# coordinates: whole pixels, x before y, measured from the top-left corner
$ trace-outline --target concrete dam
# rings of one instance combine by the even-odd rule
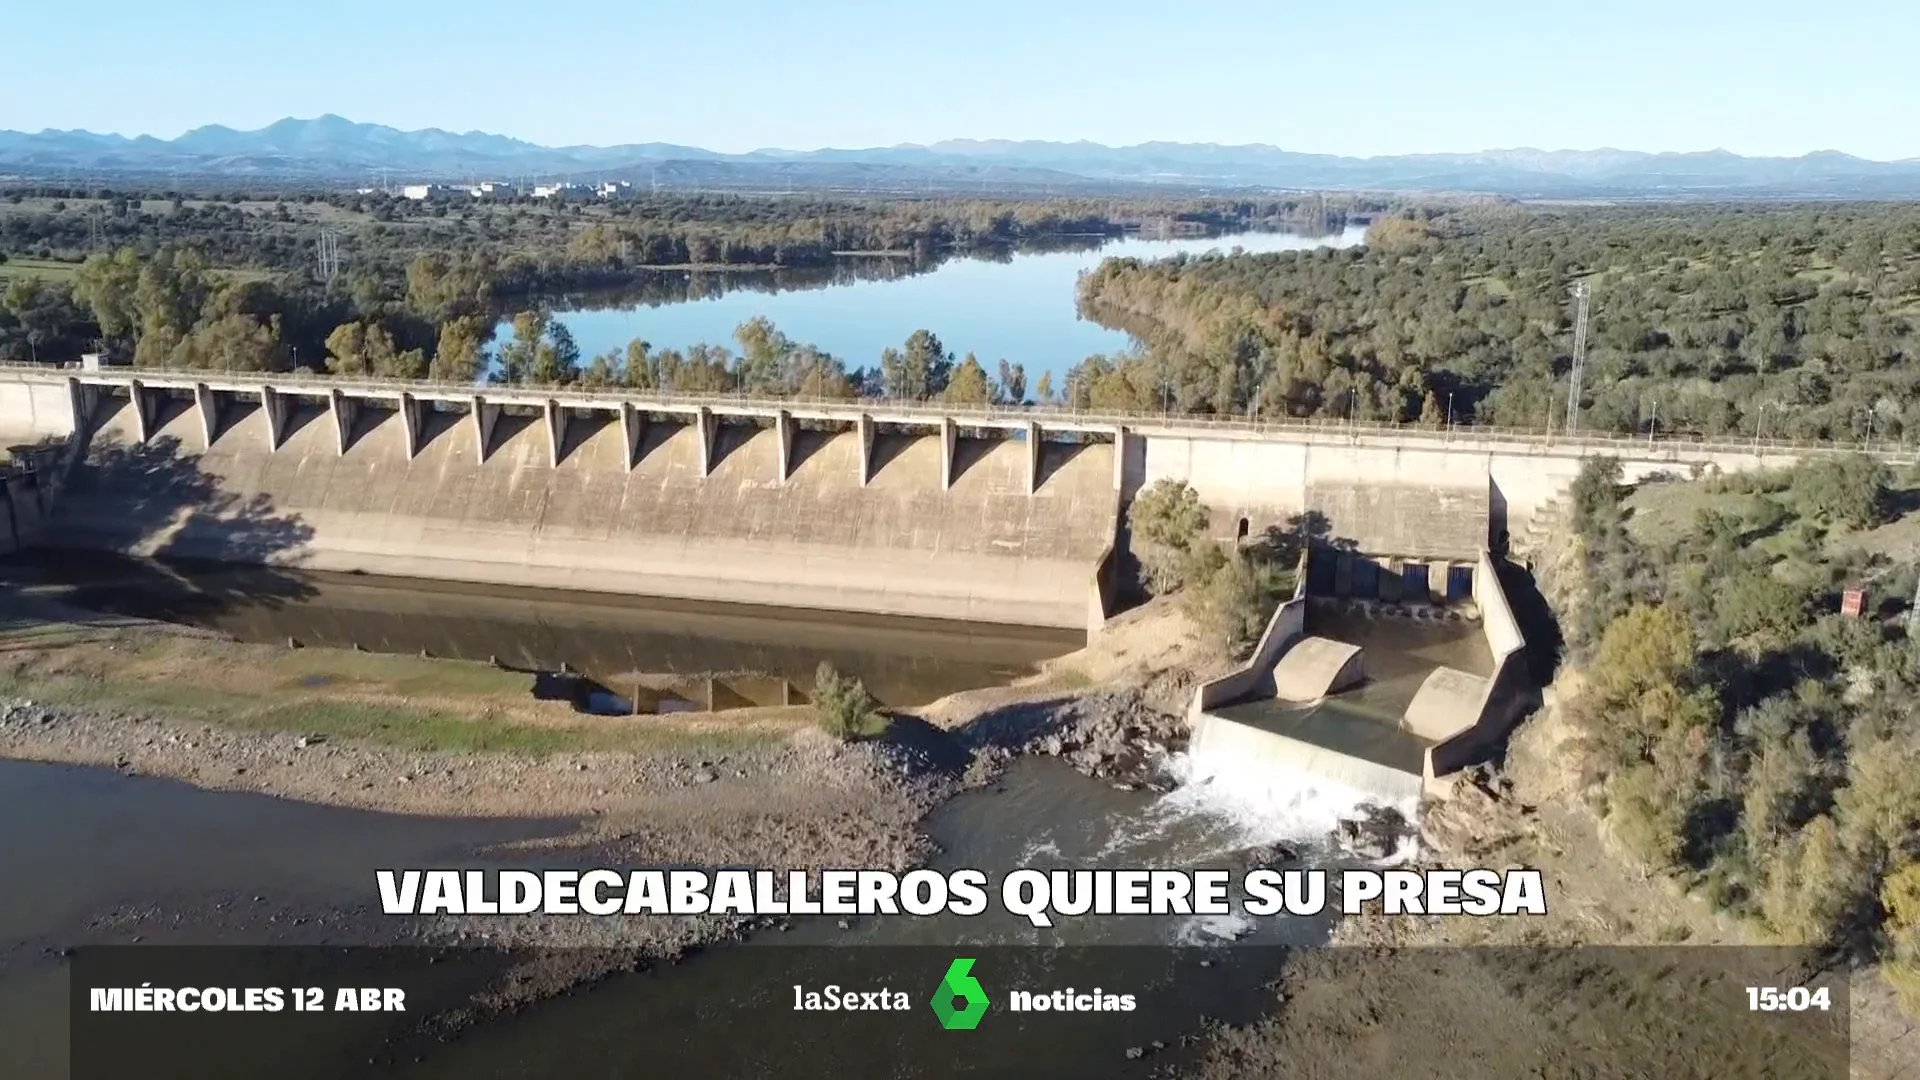
[[[1057,410],[767,401],[239,374],[64,370],[39,367],[0,369],[0,436],[15,444],[65,444],[78,450],[43,545],[428,579],[1058,628],[1097,629],[1117,600],[1113,564],[1125,508],[1139,489],[1161,478],[1188,481],[1214,511],[1213,531],[1221,541],[1287,528],[1326,545],[1463,567],[1550,514],[1587,455],[1602,449],[1621,455],[1629,479],[1704,463],[1728,469],[1793,462],[1796,453],[1682,444],[1555,442],[1502,436],[1353,430],[1092,416]]]
[[[1140,489],[1162,478],[1190,483],[1212,511],[1211,532],[1224,543],[1283,531],[1342,557],[1300,567],[1301,595],[1280,608],[1248,667],[1197,692],[1191,712],[1196,745],[1251,759],[1318,762],[1318,773],[1369,778],[1375,788],[1418,792],[1502,735],[1523,692],[1519,645],[1490,553],[1525,545],[1548,528],[1587,455],[1617,456],[1629,483],[1655,474],[1792,465],[1807,449],[1630,440],[1552,440],[1491,432],[1387,430],[1177,418],[1095,416],[1058,409],[768,400],[203,372],[81,371],[35,366],[0,368],[0,436],[14,449],[0,543],[462,583],[1096,632],[1121,603],[1126,509]],[[1371,675],[1368,658],[1306,628],[1308,578],[1327,578],[1319,592],[1476,604],[1495,661],[1487,671],[1437,670],[1389,732],[1260,731],[1221,713],[1252,701],[1330,695]],[[1393,744],[1377,754],[1338,748],[1356,734]]]

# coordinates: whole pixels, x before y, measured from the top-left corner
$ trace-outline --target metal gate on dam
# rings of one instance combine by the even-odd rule
[[[1596,448],[1620,453],[1629,479],[1701,463],[1730,468],[1792,463],[1802,451],[1677,444],[1555,442],[1511,436],[1095,416],[1054,409],[748,399],[202,372],[78,371],[38,366],[0,369],[0,439],[72,447],[63,494],[38,540],[47,545],[429,579],[1045,627],[1096,629],[1120,600],[1116,552],[1130,498],[1159,478],[1188,481],[1210,507],[1219,539],[1289,529],[1316,545],[1399,559],[1390,573],[1408,581],[1409,566],[1467,563],[1546,517]]]

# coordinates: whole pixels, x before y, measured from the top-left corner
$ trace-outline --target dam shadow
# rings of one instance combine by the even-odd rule
[[[869,470],[869,477],[878,477],[888,465],[900,457],[915,443],[926,436],[913,433],[877,429],[874,435]]]
[[[748,443],[771,428],[767,426],[751,423],[720,423],[716,420],[718,427],[715,431],[711,457],[709,461],[709,473],[716,472],[727,459],[744,450]]]
[[[362,401],[349,413],[350,417],[342,443],[342,453],[350,452],[385,426],[391,425],[396,431],[394,438],[404,439],[404,433],[398,409],[377,407]]]
[[[281,435],[282,445],[290,441],[301,431],[311,424],[326,418],[329,410],[324,402],[309,398],[291,397],[287,400]]]
[[[790,448],[789,473],[794,476],[806,463],[823,450],[836,438],[845,433],[846,429],[826,429],[795,426],[792,435],[792,444]]]
[[[609,413],[598,410],[578,410],[569,412],[561,428],[561,437],[555,457],[556,464],[564,464],[574,452],[588,443],[614,422],[614,417]]]
[[[510,411],[513,406],[502,406],[495,418],[486,443],[481,449],[481,459],[489,462],[497,451],[511,444],[533,425],[538,417],[533,413],[525,411]]]
[[[1564,651],[1564,637],[1554,613],[1532,575],[1522,567],[1504,559],[1495,559],[1495,565],[1499,580],[1515,619],[1526,639],[1525,655],[1534,687],[1550,687],[1557,672]]]
[[[676,417],[662,414],[649,414],[645,417],[639,445],[635,453],[634,469],[638,469],[650,459],[666,450],[676,437],[695,426]]]
[[[446,436],[464,422],[468,422],[469,411],[458,407],[448,408],[441,402],[426,402],[421,404],[418,436],[419,442],[414,451],[416,455],[423,452],[438,439]]]
[[[98,591],[104,601],[143,585],[181,599],[171,614],[149,613],[147,617],[194,621],[243,603],[277,605],[311,596],[310,585],[273,565],[293,561],[312,536],[312,529],[299,515],[277,513],[271,498],[263,494],[241,495],[222,489],[219,479],[201,470],[197,456],[183,455],[179,438],[167,436],[141,444],[89,441],[54,507],[50,540],[8,566],[11,577],[34,579],[47,567],[61,567],[109,577],[119,584]],[[260,569],[242,589],[183,589],[179,575],[159,560],[204,560],[250,564]],[[76,527],[107,541],[86,552],[60,550],[57,537]],[[97,511],[111,520],[73,520],[68,501],[82,505],[109,508]],[[138,551],[152,559],[132,558],[124,554]]]
[[[1088,443],[1081,441],[1065,441],[1049,440],[1042,438],[1036,488],[1043,489],[1050,478],[1062,471],[1087,449]]]
[[[998,438],[968,437],[956,436],[953,454],[953,471],[952,482],[957,483],[967,472],[993,452],[995,448],[1006,440]]]
[[[216,443],[261,411],[261,404],[256,400],[241,398],[223,400],[215,410],[215,421],[209,442]]]

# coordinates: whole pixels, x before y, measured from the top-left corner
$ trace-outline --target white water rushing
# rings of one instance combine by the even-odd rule
[[[1394,809],[1411,821],[1416,821],[1417,801],[1353,787],[1279,762],[1196,756],[1184,753],[1170,755],[1163,764],[1166,774],[1179,785],[1115,831],[1100,854],[1102,859],[1152,847],[1181,862],[1199,862],[1222,858],[1253,847],[1281,843],[1315,845],[1327,842],[1343,819],[1358,817],[1368,806]],[[1393,862],[1413,853],[1404,850]]]

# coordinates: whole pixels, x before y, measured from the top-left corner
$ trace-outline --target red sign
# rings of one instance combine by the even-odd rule
[[[1864,606],[1864,589],[1848,589],[1843,592],[1841,614],[1850,617],[1859,617],[1862,613]]]

